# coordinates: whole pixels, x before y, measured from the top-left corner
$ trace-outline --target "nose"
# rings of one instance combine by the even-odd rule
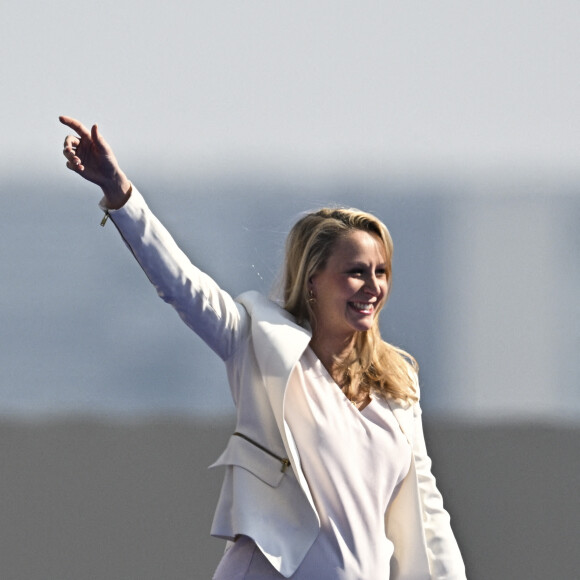
[[[379,280],[374,274],[370,274],[367,278],[365,282],[365,291],[373,296],[378,296],[381,291]]]

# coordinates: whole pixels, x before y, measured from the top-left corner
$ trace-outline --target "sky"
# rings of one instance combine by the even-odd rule
[[[579,243],[577,232],[580,153],[580,5],[576,0],[459,2],[346,2],[342,0],[308,2],[107,0],[71,3],[11,0],[0,10],[1,97],[0,178],[5,238],[12,243],[0,248],[0,259],[10,285],[3,288],[4,316],[35,335],[49,372],[66,372],[53,361],[69,354],[49,337],[58,323],[63,333],[85,316],[95,326],[78,288],[90,287],[101,300],[96,309],[112,318],[110,301],[99,292],[108,262],[101,232],[87,232],[84,202],[71,197],[79,189],[91,189],[65,170],[61,145],[68,130],[57,122],[60,114],[77,117],[87,125],[97,122],[130,178],[137,184],[192,181],[205,187],[205,196],[263,182],[263,192],[274,182],[288,209],[305,209],[290,193],[302,189],[318,203],[317,192],[333,190],[382,190],[382,183],[396,183],[395,192],[431,191],[440,197],[431,205],[413,201],[401,210],[406,224],[394,224],[399,244],[420,236],[426,255],[407,254],[406,268],[412,281],[426,286],[427,300],[409,308],[411,313],[430,309],[438,318],[428,339],[436,346],[440,321],[454,340],[445,357],[433,350],[443,384],[460,385],[463,392],[436,399],[443,412],[451,399],[460,413],[473,407],[474,397],[489,416],[520,406],[528,413],[544,414],[546,384],[559,392],[552,400],[554,418],[569,409],[577,420],[580,416],[577,382]],[[173,221],[182,240],[194,237],[189,219],[204,193],[193,185],[177,207],[165,206],[163,217]],[[429,302],[430,273],[440,264],[427,259],[435,255],[446,268],[439,294],[448,298],[441,312]],[[77,371],[80,381],[106,354],[79,342]],[[228,219],[241,221],[224,244],[247,232],[265,206]],[[30,338],[24,332],[15,339],[6,337],[18,355],[27,358]],[[217,203],[214,218],[222,220],[224,207]],[[458,193],[474,201],[442,199]],[[249,259],[253,266],[259,253],[257,242]],[[45,284],[42,299],[36,296],[36,283]],[[90,274],[80,282],[81,263]],[[63,320],[73,303],[78,310]],[[48,326],[39,333],[38,320]],[[62,284],[67,272],[72,284]]]
[[[334,173],[339,172],[450,175],[488,173],[556,175],[564,179],[577,177],[580,139],[580,41],[580,5],[574,0],[539,1],[535,0],[357,2],[321,0],[316,2],[102,0],[98,3],[28,0],[3,2],[0,21],[0,37],[2,92],[0,173],[18,175],[35,167],[48,176],[62,176],[60,149],[66,131],[56,122],[59,114],[75,115],[86,124],[97,122],[129,171],[145,165],[176,174],[219,172],[225,167],[246,171]]]

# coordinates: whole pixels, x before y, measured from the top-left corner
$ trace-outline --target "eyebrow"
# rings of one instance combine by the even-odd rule
[[[352,262],[347,264],[347,268],[349,269],[354,268],[368,268],[369,266],[366,262],[358,261],[354,262]],[[377,268],[386,268],[386,262],[381,262],[376,265]]]

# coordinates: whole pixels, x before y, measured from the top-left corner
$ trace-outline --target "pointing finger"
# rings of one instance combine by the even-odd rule
[[[83,138],[91,138],[91,132],[79,121],[73,118],[65,116],[60,116],[59,119],[61,123],[69,127],[75,131]]]

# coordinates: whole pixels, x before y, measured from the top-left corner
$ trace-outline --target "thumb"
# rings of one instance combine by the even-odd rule
[[[107,143],[99,132],[97,124],[94,124],[91,129],[91,137],[93,142],[101,152],[108,152],[108,145]]]

